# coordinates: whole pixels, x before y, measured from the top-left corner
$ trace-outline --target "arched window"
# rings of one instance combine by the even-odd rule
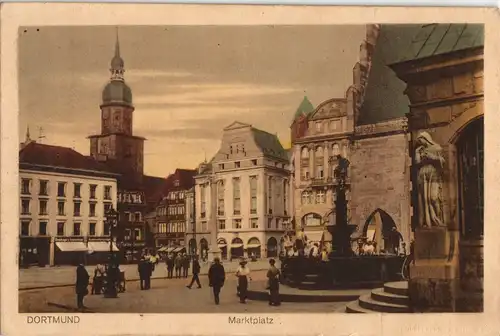
[[[315,151],[316,158],[324,157],[323,156],[324,154],[323,147],[319,146],[316,147],[316,153]]]
[[[325,192],[322,190],[316,192],[316,203],[319,204],[324,204],[326,202],[325,197]]]
[[[482,238],[484,234],[484,118],[483,117],[472,122],[462,131],[456,144],[459,176],[459,215],[461,227],[461,233],[464,238],[469,238],[473,239]]]
[[[342,154],[340,152],[340,147],[336,142],[334,145],[333,143],[332,150],[332,155],[335,156]]]
[[[307,147],[303,147],[301,153],[301,158],[304,159],[308,159],[309,157],[309,149]]]
[[[302,204],[310,204],[311,202],[311,192],[307,191],[303,191],[305,192],[302,192]]]

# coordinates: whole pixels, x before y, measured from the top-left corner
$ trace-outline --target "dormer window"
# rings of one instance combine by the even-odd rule
[[[180,183],[179,180],[175,180],[174,182],[174,186],[178,187]]]

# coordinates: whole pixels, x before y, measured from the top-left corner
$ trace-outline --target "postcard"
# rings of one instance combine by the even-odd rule
[[[498,91],[499,20],[494,9],[254,6],[228,5],[9,4],[2,6],[2,234],[2,332],[8,335],[237,334],[361,335],[498,335],[500,300],[495,280],[500,272],[496,209],[495,128]]]

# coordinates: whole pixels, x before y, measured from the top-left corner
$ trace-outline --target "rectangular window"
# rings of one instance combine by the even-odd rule
[[[225,203],[224,199],[225,189],[224,181],[218,181],[217,185],[218,209],[218,215],[220,216],[224,216],[225,212]]]
[[[58,222],[57,225],[57,235],[60,236],[64,236],[65,234],[65,223],[63,222]]]
[[[219,164],[219,170],[224,170],[224,164]]]
[[[45,235],[43,236],[47,235],[47,222],[45,221],[40,221],[39,224],[39,235]]]
[[[81,183],[74,183],[74,198],[81,198]]]
[[[110,227],[109,223],[104,223],[104,229],[103,227],[104,233],[104,235],[110,235]]]
[[[89,216],[92,217],[96,217],[96,203],[89,203]]]
[[[96,193],[97,185],[93,185],[93,184],[89,186],[90,195],[90,199],[96,199]]]
[[[251,227],[253,229],[257,229],[258,227],[258,219],[254,218],[253,217],[250,221]]]
[[[324,170],[322,165],[318,165],[317,168],[317,176],[315,177],[319,178],[323,178],[324,176]]]
[[[107,214],[111,209],[112,204],[110,203],[104,203],[103,208],[104,206],[104,215],[106,216]]]
[[[240,168],[241,166],[240,162],[238,161],[236,162],[235,163],[235,168]]]
[[[65,192],[66,187],[66,183],[64,182],[58,182],[58,191],[57,196],[60,197],[65,197],[66,195],[66,190]]]
[[[273,208],[273,194],[272,196],[273,190],[273,179],[274,178],[270,177],[268,179],[268,213],[271,214],[272,214]]]
[[[225,230],[225,220],[219,220],[218,222],[218,226],[220,230]]]
[[[81,223],[74,223],[73,226],[73,235],[76,236],[80,236],[81,234]]]
[[[46,180],[40,180],[39,183],[39,195],[46,196],[48,195],[48,181]]]
[[[125,229],[124,234],[124,240],[127,241],[131,240],[131,229],[127,229],[129,228]]]
[[[180,192],[179,195],[179,199],[183,200],[185,197],[185,196],[184,192]]]
[[[63,201],[59,201],[58,204],[58,215],[60,216],[64,216],[65,214],[65,202]]]
[[[257,160],[255,159],[250,162],[252,162],[252,166],[256,166],[257,164]]]
[[[284,180],[283,183],[283,203],[284,215],[287,216],[288,200],[288,185],[287,180]]]
[[[140,228],[135,228],[134,230],[134,234],[135,240],[142,240],[142,233]]]
[[[28,221],[22,221],[21,224],[21,235],[24,236],[29,236],[30,226],[30,222]]]
[[[202,225],[201,230],[202,228],[202,232],[204,232],[208,231],[207,221],[206,223],[205,221],[201,223]]]
[[[257,184],[258,180],[257,176],[250,176],[250,213],[252,214],[256,214],[257,212]]]
[[[240,178],[233,178],[233,205],[234,215],[238,215],[241,214],[240,189]]]
[[[201,218],[205,218],[206,214],[206,185],[200,185],[200,189],[201,207]]]
[[[81,203],[79,202],[74,202],[74,214],[72,215],[79,217],[77,216],[81,216]]]
[[[104,199],[107,200],[111,200],[111,186],[105,186],[104,189]]]
[[[24,195],[30,194],[30,184],[31,180],[29,179],[23,178],[21,181],[21,194],[26,194]]]
[[[91,236],[95,236],[96,234],[96,223],[90,223],[89,226],[89,235]]]
[[[165,223],[160,223],[159,226],[158,231],[159,229],[159,233],[166,233],[167,231],[167,224]]]
[[[241,223],[242,225],[242,223],[241,219],[234,219],[233,222],[233,228],[236,229],[241,229],[242,227]]]
[[[308,180],[309,178],[309,168],[307,167],[302,167],[301,170],[301,179],[304,180]]]
[[[267,228],[270,229],[272,228],[273,220],[272,218],[268,218],[268,224]]]
[[[142,216],[140,212],[135,212],[134,220],[137,222],[143,221],[142,220]]]
[[[46,215],[48,214],[47,207],[47,200],[40,200],[39,203],[39,214],[42,215]]]
[[[21,203],[22,207],[21,210],[23,215],[27,215],[30,214],[30,200],[28,199],[22,199]]]

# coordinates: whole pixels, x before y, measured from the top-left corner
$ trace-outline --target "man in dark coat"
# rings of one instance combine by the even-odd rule
[[[188,277],[188,273],[190,265],[190,256],[188,256],[185,252],[183,255],[183,260],[182,269],[184,278],[186,278]]]
[[[193,276],[190,284],[187,286],[186,287],[190,289],[195,281],[197,282],[198,288],[201,288],[201,284],[199,280],[200,265],[198,261],[198,257],[196,256],[194,256],[193,261]]]
[[[170,254],[169,254],[166,259],[166,265],[167,267],[168,275],[167,277],[171,279],[173,277],[174,263],[174,259],[172,255]]]
[[[138,271],[140,278],[140,286],[141,290],[148,289],[148,279],[150,271],[150,263],[143,257],[142,257],[138,264]]]
[[[175,274],[176,278],[181,278],[181,269],[183,261],[182,257],[179,252],[175,258],[174,262],[175,268]]]
[[[78,309],[82,309],[86,308],[83,303],[84,296],[88,295],[89,275],[82,262],[77,266],[76,273],[76,281],[75,288],[77,296],[77,305]]]
[[[225,280],[225,272],[224,268],[221,264],[219,258],[215,258],[213,263],[210,268],[208,274],[209,282],[209,286],[213,288],[214,297],[216,306],[220,303],[219,297],[220,291],[224,284]]]

